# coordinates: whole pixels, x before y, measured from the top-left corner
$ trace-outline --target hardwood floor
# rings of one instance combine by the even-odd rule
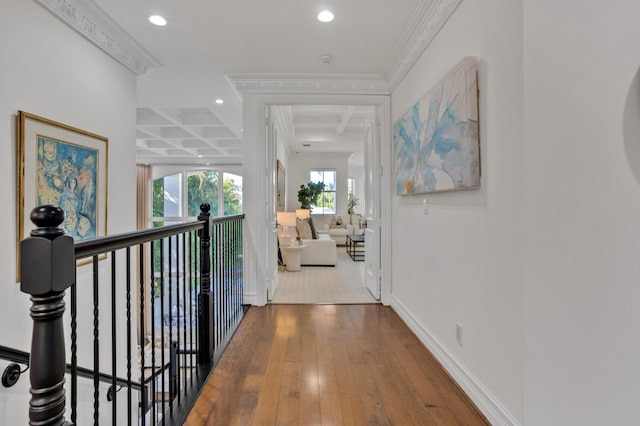
[[[251,307],[222,358],[209,379],[185,424],[190,425],[472,425],[489,425],[487,421],[391,308],[377,304],[359,305],[291,305]]]

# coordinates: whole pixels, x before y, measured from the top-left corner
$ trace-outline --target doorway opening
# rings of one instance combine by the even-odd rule
[[[268,289],[267,300],[273,303],[376,303],[380,300],[379,276],[380,266],[379,233],[375,226],[368,230],[368,221],[374,226],[378,221],[380,210],[380,191],[379,176],[380,148],[376,105],[289,104],[285,105],[268,105],[266,113],[267,157],[276,167],[276,176],[274,188],[276,217],[281,217],[272,242],[279,262]],[[317,199],[307,211],[301,210],[298,194],[302,186],[309,186],[310,182],[314,184],[322,183],[322,189]],[[291,216],[296,212],[305,220],[297,219],[294,226],[284,225],[287,214]],[[314,232],[305,236],[302,221],[309,222]],[[299,244],[295,237],[300,237],[301,247],[290,248],[287,243]]]

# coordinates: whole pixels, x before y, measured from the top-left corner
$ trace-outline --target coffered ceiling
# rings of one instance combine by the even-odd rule
[[[137,90],[137,161],[142,163],[203,164],[240,164],[242,160],[242,92],[371,93],[390,93],[462,0],[272,0],[268,2],[255,0],[36,0],[67,24],[138,75]],[[321,151],[347,148],[363,128],[363,117],[369,113],[360,107],[330,107],[296,106],[282,112],[292,120],[287,126],[293,150]],[[330,8],[336,16],[333,22],[321,23],[315,17],[322,8]],[[163,15],[169,21],[165,27],[155,27],[146,19],[153,14]]]

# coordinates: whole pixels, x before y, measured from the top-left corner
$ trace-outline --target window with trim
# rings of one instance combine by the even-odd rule
[[[320,182],[324,183],[324,189],[320,195],[317,205],[312,205],[312,214],[336,214],[336,170],[311,170],[310,175],[310,181],[315,182]]]
[[[232,215],[242,213],[242,176],[214,170],[205,170],[203,171],[187,171],[157,179],[153,181],[153,204],[152,208],[153,226],[160,226],[196,219],[200,212],[200,205],[205,202],[211,205],[211,216]]]

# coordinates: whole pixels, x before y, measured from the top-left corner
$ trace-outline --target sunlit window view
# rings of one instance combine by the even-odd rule
[[[209,203],[211,207],[211,215],[215,217],[238,214],[242,213],[242,176],[211,170],[206,171],[184,172],[153,180],[153,226],[161,226],[195,219],[200,213],[200,204]]]
[[[324,188],[321,194],[317,205],[312,205],[312,214],[336,214],[336,170],[312,170],[310,173],[310,181],[315,183],[319,182],[324,183]]]

